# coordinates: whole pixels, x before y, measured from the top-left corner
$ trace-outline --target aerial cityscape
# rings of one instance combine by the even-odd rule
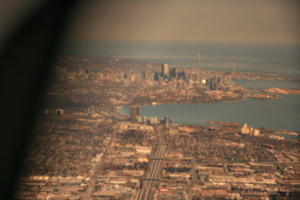
[[[299,12],[300,6],[299,1],[265,0],[237,1],[228,0],[148,1],[127,0],[123,1],[26,1],[13,0],[1,2],[0,25],[1,71],[3,87],[1,106],[4,126],[2,133],[1,170],[1,198],[5,200],[13,195],[13,199],[24,200],[215,200],[228,199],[293,200],[300,199],[300,30]]]
[[[169,115],[161,119],[142,115],[142,107],[146,105],[158,106],[162,104],[219,103],[229,101],[238,101],[251,98],[272,102],[283,94],[299,94],[299,89],[272,88],[264,89],[245,89],[237,84],[235,80],[275,80],[298,81],[275,74],[240,72],[233,66],[232,71],[223,72],[202,69],[199,58],[197,67],[181,69],[166,64],[126,59],[79,56],[61,56],[57,65],[53,71],[53,76],[35,129],[36,137],[30,146],[25,164],[24,174],[19,181],[19,189],[15,195],[17,199],[148,199],[262,199],[298,198],[300,192],[300,153],[299,132],[284,130],[279,131],[264,127],[253,127],[245,123],[222,121],[208,121],[206,126],[176,123]],[[128,116],[119,112],[120,108],[128,108]],[[294,139],[285,138],[286,135],[294,135]]]

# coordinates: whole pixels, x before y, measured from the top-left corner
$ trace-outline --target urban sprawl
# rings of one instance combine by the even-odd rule
[[[217,102],[239,100],[246,98],[269,99],[280,98],[280,93],[292,93],[296,91],[273,88],[267,90],[242,88],[233,81],[237,79],[250,79],[289,80],[276,74],[266,74],[239,72],[235,68],[230,72],[213,71],[200,68],[200,62],[197,66],[186,69],[177,68],[164,64],[124,59],[96,58],[81,56],[64,56],[59,58],[58,64],[51,72],[52,76],[34,132],[36,136],[29,147],[23,175],[18,182],[18,189],[15,195],[16,199],[83,200],[115,199],[120,200],[140,200],[153,199],[160,200],[237,199],[297,199],[300,195],[300,142],[296,139],[286,139],[282,134],[300,134],[286,130],[280,132],[281,136],[270,128],[253,127],[235,122],[208,122],[206,126],[176,124],[168,115],[162,119],[141,115],[140,107],[146,105]],[[131,115],[125,116],[117,111],[122,107],[128,107]]]

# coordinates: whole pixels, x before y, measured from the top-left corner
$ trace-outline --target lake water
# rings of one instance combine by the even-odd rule
[[[282,73],[296,78],[300,78],[300,44],[264,44],[242,43],[218,43],[196,42],[170,41],[151,41],[129,40],[94,40],[90,41],[67,42],[66,46],[62,53],[116,58],[125,58],[143,60],[161,63],[166,63],[174,67],[184,68],[187,67],[193,67],[193,63],[197,63],[197,56],[200,52],[200,68],[211,70],[232,71],[233,63],[236,63],[236,71],[249,72]]]
[[[174,67],[184,68],[185,67],[193,67],[193,63],[197,63],[197,59],[198,51],[200,54],[200,68],[211,70],[231,71],[234,62],[236,66],[236,71],[249,72],[277,73],[300,79],[300,44],[268,44],[222,43],[184,42],[174,41],[138,41],[98,40],[96,41],[89,41],[71,42],[67,43],[63,53],[68,54],[75,54],[91,56],[134,59],[150,61],[160,63],[166,63]],[[270,127],[277,131],[283,129],[300,132],[300,95],[282,95],[281,99],[265,100],[246,99],[236,102],[169,105],[145,106],[141,108],[141,115],[148,116],[156,116],[162,119],[165,115],[169,115],[176,123],[206,125],[207,120],[214,121],[239,122],[242,124],[246,123],[254,127]],[[273,88],[275,87],[287,89],[294,88],[300,88],[300,83],[296,82],[272,80],[237,80],[236,82],[243,87],[248,88]],[[127,115],[129,114],[128,108],[121,108],[120,112]]]
[[[259,128],[260,127],[268,127],[272,128],[276,131],[283,129],[300,132],[300,109],[299,105],[300,99],[300,95],[282,95],[282,98],[269,100],[243,99],[245,100],[228,102],[214,103],[188,104],[181,104],[159,105],[154,106],[150,105],[141,107],[141,116],[148,116],[162,118],[167,115],[174,120],[175,123],[202,125],[209,125],[205,122],[212,121],[239,122],[241,125],[245,123],[251,126]],[[129,115],[129,108],[120,108],[119,112],[126,115]]]
[[[300,82],[298,81],[293,81],[275,80],[234,80],[237,84],[244,88],[251,89],[251,88],[264,89],[273,88],[290,89],[300,89]]]

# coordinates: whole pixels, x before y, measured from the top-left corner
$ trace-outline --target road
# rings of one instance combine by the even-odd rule
[[[151,157],[150,163],[145,178],[143,182],[143,187],[137,197],[137,200],[146,200],[151,199],[152,195],[152,190],[154,186],[155,183],[159,177],[161,173],[161,167],[163,163],[163,159],[165,154],[167,150],[167,144],[166,144],[162,133],[161,126],[154,126],[154,128],[156,135],[157,140],[156,141],[156,147]]]
[[[90,199],[91,196],[94,190],[97,178],[97,176],[102,169],[103,167],[104,160],[106,159],[108,150],[109,149],[114,137],[115,137],[117,130],[118,132],[119,127],[115,127],[113,133],[109,142],[106,148],[100,161],[96,166],[94,172],[89,181],[88,185],[84,194],[82,198],[82,200],[85,200]]]

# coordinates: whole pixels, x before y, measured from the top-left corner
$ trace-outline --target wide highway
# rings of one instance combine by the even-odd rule
[[[161,126],[154,126],[154,128],[156,135],[157,140],[156,141],[156,147],[153,153],[152,153],[149,165],[148,170],[145,177],[143,182],[143,186],[139,193],[137,197],[137,200],[145,200],[152,199],[152,190],[157,179],[159,179],[161,172],[161,168],[163,163],[163,159],[165,154],[167,150],[167,144],[166,144],[162,133]]]

